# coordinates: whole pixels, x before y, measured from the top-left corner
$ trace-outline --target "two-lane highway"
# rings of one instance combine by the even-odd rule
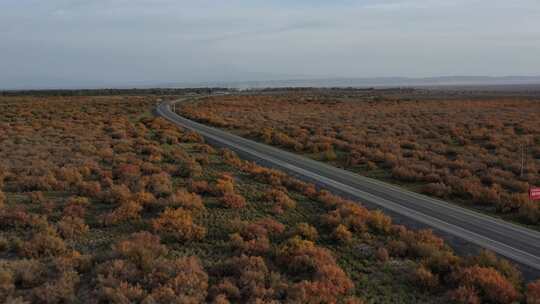
[[[181,101],[162,103],[158,105],[156,112],[161,116],[182,127],[196,131],[209,140],[255,159],[263,161],[271,166],[316,182],[321,185],[347,194],[357,200],[392,212],[404,217],[424,224],[474,244],[491,250],[499,254],[533,269],[540,274],[540,232],[536,231],[491,217],[439,200],[405,190],[395,186],[368,178],[319,162],[285,151],[243,138],[218,129],[206,126],[178,115],[171,110],[171,104]]]

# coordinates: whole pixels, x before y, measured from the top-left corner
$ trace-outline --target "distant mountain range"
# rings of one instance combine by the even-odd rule
[[[244,89],[249,88],[284,87],[404,87],[408,86],[413,87],[447,86],[490,85],[519,85],[540,84],[540,76],[507,76],[501,77],[479,76],[444,76],[442,77],[412,78],[406,77],[388,77],[366,78],[313,78],[301,79],[279,80],[245,81],[233,81],[229,82],[225,81],[190,83],[171,83],[158,85],[158,87],[223,87]]]
[[[231,80],[200,82],[158,82],[152,83],[148,81],[121,81],[117,82],[97,81],[82,81],[79,86],[73,80],[67,85],[56,85],[52,83],[66,83],[62,81],[48,78],[44,81],[22,81],[20,86],[9,88],[0,86],[0,90],[26,90],[49,89],[95,89],[112,88],[123,89],[140,88],[144,89],[151,88],[183,88],[206,87],[220,87],[242,89],[272,88],[287,87],[352,87],[361,88],[402,87],[479,86],[524,85],[535,85],[540,86],[540,76],[507,76],[501,77],[479,76],[445,76],[441,77],[431,77],[421,78],[399,77],[353,78],[338,77],[334,78],[301,78],[269,80],[254,77],[250,80],[245,81]]]

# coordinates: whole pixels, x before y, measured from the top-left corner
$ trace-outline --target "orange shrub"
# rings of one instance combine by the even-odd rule
[[[479,295],[475,288],[467,286],[461,286],[456,289],[452,291],[451,291],[449,295],[451,300],[452,300],[458,304],[480,304],[481,302]]]
[[[52,282],[48,282],[41,286],[35,289],[33,293],[38,302],[47,303],[65,303],[74,302],[76,299],[76,289],[80,281],[79,274],[75,271],[67,271],[62,273],[61,273],[60,277]]]
[[[35,191],[33,192],[28,193],[28,198],[31,204],[41,204],[47,201],[44,195],[41,191]]]
[[[205,208],[201,197],[197,194],[188,192],[184,189],[179,189],[171,195],[167,200],[167,204],[173,207],[181,207],[185,209],[193,211],[196,210],[204,210]]]
[[[376,259],[381,262],[385,262],[388,261],[389,257],[389,253],[388,252],[385,248],[381,247],[379,248],[378,248],[375,254]]]
[[[210,289],[210,297],[214,302],[231,300],[235,302],[260,303],[263,299],[272,303],[278,301],[284,294],[286,285],[282,282],[280,277],[275,273],[271,273],[262,257],[256,256],[240,255],[242,256],[230,258],[220,265],[218,269],[220,277],[225,277],[221,281]]]
[[[432,273],[429,269],[427,269],[423,266],[419,266],[414,272],[413,276],[414,278],[415,283],[420,287],[424,289],[431,289],[435,287],[439,284],[439,280],[437,276]]]
[[[4,193],[3,194],[2,190],[0,190],[0,211],[5,205],[6,197]]]
[[[540,223],[540,204],[533,202],[526,202],[520,206],[518,213],[519,218],[524,222],[530,224],[536,224]]]
[[[284,209],[285,210],[291,209],[295,207],[296,206],[296,202],[292,199],[284,192],[280,190],[276,189],[271,189],[265,193],[264,198],[275,205],[273,210],[277,213],[282,213]]]
[[[223,174],[217,181],[215,186],[217,195],[224,195],[228,193],[234,193],[235,189],[234,188],[234,181],[232,176],[228,174]]]
[[[153,289],[145,300],[145,302],[152,303],[202,303],[207,296],[208,286],[208,276],[197,257],[180,257],[173,260],[169,260],[161,259],[157,260],[151,272],[148,276],[150,280],[149,284]]]
[[[66,216],[84,218],[86,211],[86,209],[89,204],[89,200],[85,197],[72,197],[68,199],[66,204],[63,210],[63,215]]]
[[[113,203],[117,203],[117,204],[129,201],[131,199],[132,195],[131,191],[130,190],[126,185],[122,184],[118,185],[113,185],[104,195],[104,199],[106,202]]]
[[[276,236],[282,234],[285,229],[284,225],[270,218],[266,218],[250,223],[241,221],[233,223],[233,229],[236,233],[230,234],[230,245],[236,250],[243,253],[256,254],[262,254],[267,253],[270,248],[270,236]]]
[[[85,223],[83,219],[79,217],[66,216],[61,219],[58,223],[58,228],[61,235],[65,238],[74,238],[83,235],[89,231],[89,227]]]
[[[99,198],[101,194],[102,188],[101,190],[101,185],[99,182],[91,181],[89,182],[81,182],[76,185],[77,189],[77,193],[82,196],[85,196],[95,198]]]
[[[194,223],[190,212],[182,209],[176,209],[168,208],[163,212],[161,213],[159,217],[151,221],[151,225],[156,232],[166,235],[171,236],[180,241],[200,240],[205,237],[206,232],[205,228]]]
[[[352,239],[352,234],[347,228],[347,227],[341,224],[337,226],[333,232],[333,237],[337,240],[344,243],[350,242]]]
[[[312,281],[305,280],[295,284],[291,288],[291,298],[295,301],[302,303],[310,303],[314,304],[321,303],[335,303],[349,293],[354,288],[354,284],[348,277],[346,273],[337,265],[323,265],[318,270]]]
[[[151,192],[158,197],[168,195],[172,192],[172,183],[171,178],[169,174],[162,172],[164,173],[155,174],[151,175],[148,187],[149,187],[149,191]]]
[[[526,296],[526,298],[527,304],[540,304],[540,280],[536,280],[535,282],[532,282],[527,285]]]
[[[191,180],[189,183],[188,187],[190,191],[200,194],[204,194],[212,192],[211,191],[207,181],[201,180],[195,181],[197,180]]]
[[[495,303],[511,303],[519,298],[519,293],[510,282],[494,269],[477,266],[472,266],[462,270],[457,274],[460,285],[476,288],[479,292],[481,299]]]
[[[292,236],[298,236],[311,241],[316,241],[319,237],[319,235],[317,229],[307,223],[298,223],[292,232]]]
[[[337,302],[337,298],[345,295],[353,289],[354,285],[347,275],[337,264],[334,258],[328,250],[316,246],[313,242],[300,239],[295,237],[287,241],[279,248],[277,256],[278,262],[287,267],[290,272],[311,278],[311,280],[304,280],[292,286],[290,291],[292,300],[303,303],[319,303],[323,302],[330,303]]]
[[[369,213],[368,222],[369,227],[378,232],[384,233],[388,233],[390,231],[392,223],[391,218],[383,213],[383,212],[379,210],[376,210]]]
[[[290,239],[281,246],[278,253],[278,258],[279,262],[286,266],[292,273],[309,274],[314,274],[318,267],[327,264],[335,264],[335,259],[328,250],[317,246],[311,241],[305,240],[295,237]]]
[[[225,193],[221,199],[220,201],[222,205],[223,205],[228,208],[230,208],[237,209],[242,208],[246,205],[246,201],[244,197],[238,194],[234,193]]]
[[[154,263],[157,258],[163,256],[169,252],[166,246],[161,244],[159,236],[154,235],[148,232],[144,231],[131,234],[128,239],[116,243],[113,247],[113,251],[119,256],[132,262],[142,269],[149,269]]]
[[[52,231],[44,231],[35,233],[31,239],[23,243],[20,249],[21,254],[26,257],[36,258],[53,257],[61,255],[67,252],[67,247],[63,240],[59,237]]]
[[[139,191],[141,192],[137,192],[134,196],[134,200],[143,206],[151,206],[155,204],[156,203],[156,199],[154,195],[152,193],[144,191]]]
[[[130,220],[135,220],[140,219],[140,213],[143,208],[140,204],[135,201],[128,201],[120,204],[120,206],[115,209],[110,213],[103,216],[102,220],[104,225],[113,225],[124,222]]]

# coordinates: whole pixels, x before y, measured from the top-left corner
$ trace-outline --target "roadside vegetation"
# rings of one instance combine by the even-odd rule
[[[487,252],[468,257],[457,256],[441,239],[428,230],[413,231],[396,224],[382,212],[368,210],[358,203],[349,201],[279,172],[240,159],[231,151],[213,149],[198,134],[181,130],[164,120],[151,115],[156,97],[137,96],[93,97],[0,97],[0,303],[385,303],[539,303],[540,282],[525,284],[514,265]]]
[[[401,185],[411,190],[457,203],[540,229],[540,204],[528,200],[529,186],[540,186],[540,125],[537,120],[540,113],[539,96],[511,96],[507,94],[487,94],[475,96],[448,92],[441,94],[382,91],[305,90],[246,95],[215,96],[184,105],[180,110],[183,115],[205,123],[231,130],[243,136],[283,148],[371,177]]]

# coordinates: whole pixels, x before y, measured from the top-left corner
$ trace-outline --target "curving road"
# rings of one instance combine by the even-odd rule
[[[371,179],[316,161],[279,149],[243,138],[215,128],[210,127],[182,117],[173,112],[170,107],[179,101],[160,103],[156,109],[157,114],[184,128],[190,129],[199,133],[209,141],[231,149],[244,156],[261,161],[274,167],[315,182],[321,185],[343,193],[359,201],[391,212],[434,228],[450,235],[495,252],[523,265],[536,273],[540,273],[540,232],[532,230],[469,210],[449,203],[405,190],[389,184]]]

